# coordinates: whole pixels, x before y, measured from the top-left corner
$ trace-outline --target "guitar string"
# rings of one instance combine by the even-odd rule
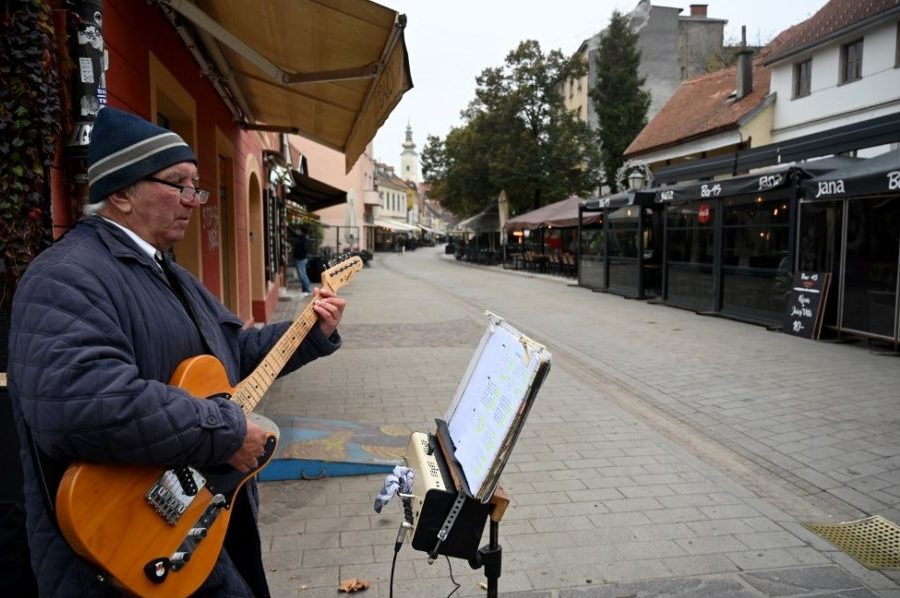
[[[232,399],[241,405],[246,412],[252,411],[258,404],[264,394],[283,368],[289,358],[300,344],[318,318],[313,308],[314,300],[308,304],[278,341],[270,352],[251,374],[239,383]],[[346,265],[342,264],[322,274],[322,278],[328,288],[335,291],[347,284],[354,274],[362,268],[362,261],[353,257]],[[270,366],[274,360],[277,364],[277,369]]]

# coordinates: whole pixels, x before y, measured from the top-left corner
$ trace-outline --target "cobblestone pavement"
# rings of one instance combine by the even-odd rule
[[[569,279],[460,264],[435,247],[402,254],[381,254],[340,293],[348,299],[342,350],[276,382],[259,409],[269,416],[300,415],[404,426],[410,430],[430,431],[446,410],[485,327],[484,308],[499,314],[553,351],[553,365],[501,479],[512,502],[499,527],[503,554],[500,595],[528,597],[775,596],[900,596],[898,571],[871,571],[802,526],[802,522],[838,522],[875,514],[900,522],[900,357],[856,343],[813,342],[746,324],[578,288]],[[335,596],[340,579],[365,578],[373,585],[362,595],[387,598],[394,542],[402,513],[395,503],[376,515],[372,505],[383,475],[261,483],[264,560],[275,597]],[[396,596],[447,596],[460,583],[454,596],[480,596],[484,574],[458,559],[427,562],[427,556],[404,545],[398,556],[394,582]],[[290,290],[279,303],[278,317],[289,318],[307,302]]]

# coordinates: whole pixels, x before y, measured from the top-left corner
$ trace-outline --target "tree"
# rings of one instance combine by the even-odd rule
[[[51,234],[49,190],[50,173],[60,129],[61,103],[55,46],[56,42],[52,8],[48,2],[33,0],[6,3],[0,17],[0,28],[3,32],[0,44],[0,79],[4,82],[0,89],[0,371],[6,371],[8,330],[12,296],[25,270],[35,256],[51,243]]]
[[[614,11],[610,23],[601,40],[595,65],[598,73],[596,83],[589,93],[598,117],[599,134],[602,144],[602,158],[606,184],[614,191],[618,191],[615,176],[624,161],[623,152],[647,123],[647,113],[651,99],[650,94],[642,88],[646,79],[639,76],[640,51],[637,47],[638,35],[630,29],[627,18],[618,11]]]
[[[505,188],[513,214],[530,210],[545,204],[563,199],[571,194],[582,194],[596,188],[599,162],[596,139],[589,128],[566,110],[559,90],[564,81],[582,75],[585,67],[578,59],[567,59],[558,49],[545,55],[535,40],[523,42],[508,55],[503,66],[485,69],[476,79],[476,97],[461,114],[464,124],[451,130],[445,139],[430,136],[423,151],[423,173],[435,196],[440,197],[444,206],[460,215],[470,215],[482,209]]]

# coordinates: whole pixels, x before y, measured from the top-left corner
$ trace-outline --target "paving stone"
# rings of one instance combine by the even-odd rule
[[[742,579],[767,596],[788,596],[818,592],[836,592],[852,590],[865,590],[859,581],[835,565],[825,567],[808,567],[770,571],[749,572],[741,574]],[[870,592],[868,595],[876,596]]]
[[[576,288],[557,277],[515,274],[498,268],[465,267],[427,248],[401,256],[381,255],[344,290],[350,303],[341,327],[344,348],[277,381],[258,409],[266,415],[289,414],[397,423],[411,430],[429,431],[449,404],[484,329],[483,307],[488,306],[551,347],[555,361],[502,477],[512,502],[499,529],[504,548],[500,595],[536,598],[631,596],[789,596],[897,596],[900,573],[871,572],[800,526],[799,521],[847,520],[871,511],[900,517],[900,428],[886,414],[900,413],[900,367],[853,345],[806,341],[736,322]],[[334,596],[338,579],[358,573],[374,582],[367,595],[388,598],[390,563],[400,508],[374,515],[371,501],[384,475],[261,483],[261,533],[273,596]],[[425,555],[406,546],[397,557],[398,596],[445,596],[454,588],[443,558],[428,566]],[[461,585],[455,596],[483,596],[483,573],[454,558],[453,573]],[[827,578],[847,587],[814,587],[803,580],[821,569]],[[298,299],[278,305],[283,318],[303,306]],[[777,577],[785,570],[795,571],[801,582]]]

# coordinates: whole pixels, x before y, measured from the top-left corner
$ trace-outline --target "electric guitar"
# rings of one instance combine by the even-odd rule
[[[317,316],[310,301],[253,372],[233,388],[229,384],[223,364],[212,355],[201,355],[180,362],[169,383],[197,397],[225,394],[242,406],[247,415],[267,432],[265,452],[252,472],[242,473],[227,465],[198,468],[187,466],[166,469],[159,466],[127,466],[80,462],[72,463],[64,474],[56,497],[57,519],[62,533],[74,551],[103,570],[110,584],[129,593],[148,598],[180,598],[193,593],[208,577],[220,553],[230,518],[232,502],[241,486],[271,461],[280,434],[274,423],[252,411],[315,323]],[[323,272],[321,285],[335,291],[347,284],[363,265],[360,257],[352,257]]]

